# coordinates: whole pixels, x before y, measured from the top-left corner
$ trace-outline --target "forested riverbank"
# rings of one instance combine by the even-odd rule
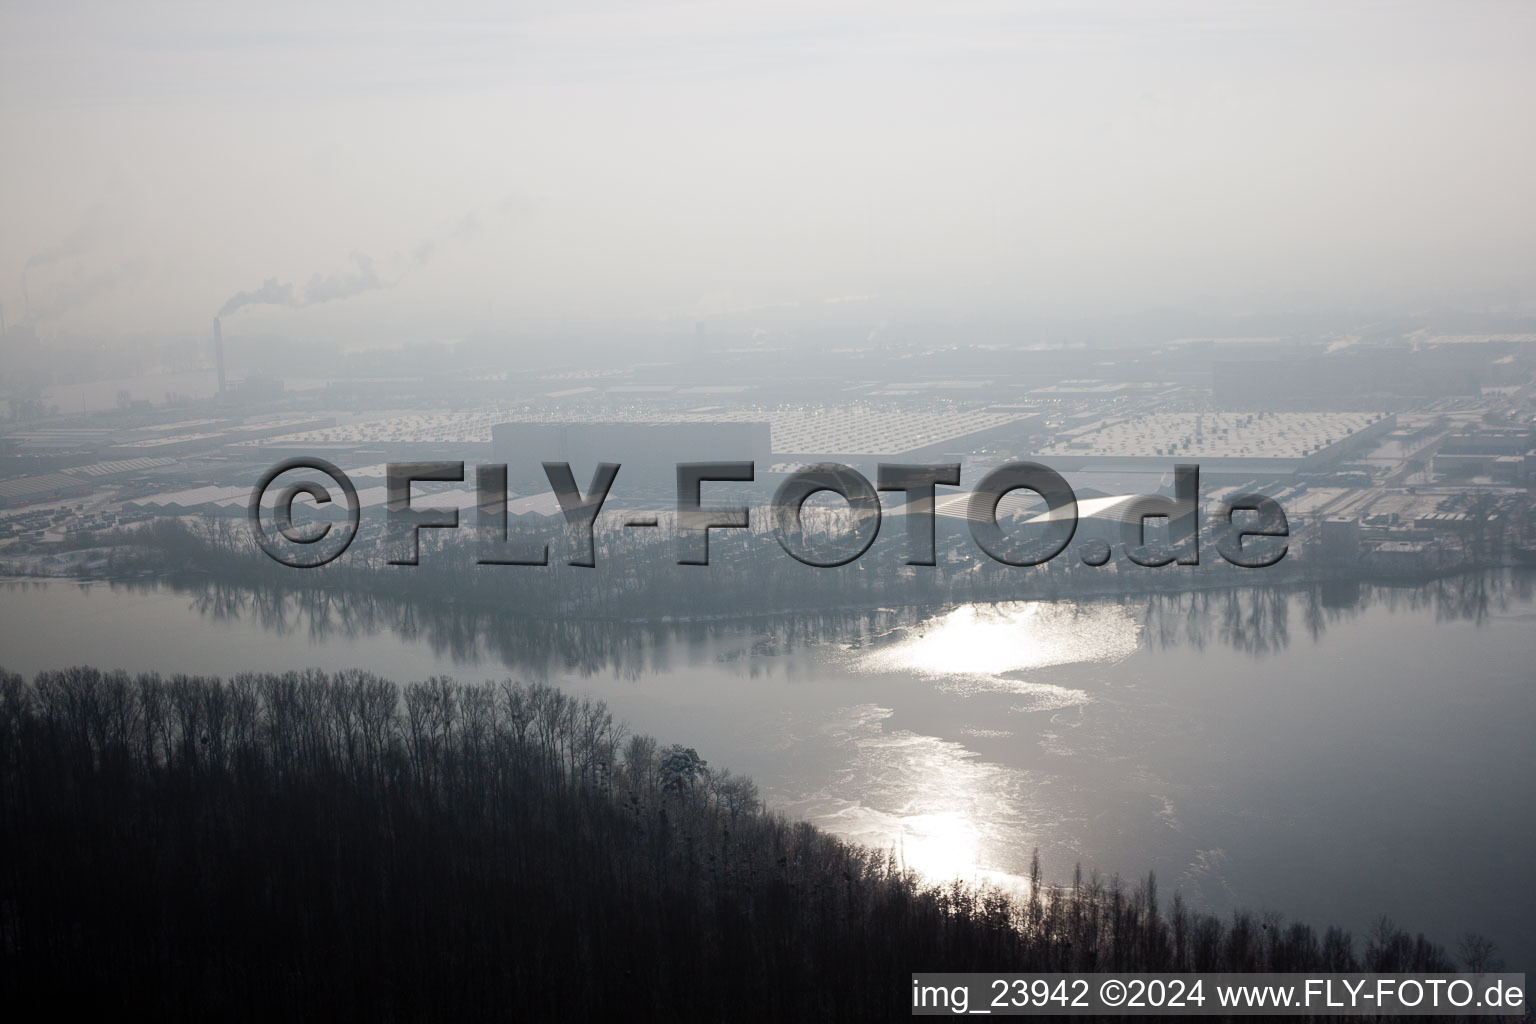
[[[928,880],[901,869],[893,853],[857,847],[764,808],[751,781],[708,766],[693,750],[630,734],[601,703],[536,684],[463,685],[441,678],[402,687],[365,672],[236,675],[227,681],[77,670],[0,678],[0,956],[9,1005],[33,1012],[83,1011],[232,1019],[561,1017],[621,1013],[631,1017],[868,1019],[905,1012],[910,971],[1259,970],[1443,970],[1457,963],[1440,945],[1383,923],[1361,942],[1342,931],[1250,912],[1218,919],[1166,898],[1151,875],[1134,883],[1079,873],[1070,886],[1035,885],[1017,892]]]

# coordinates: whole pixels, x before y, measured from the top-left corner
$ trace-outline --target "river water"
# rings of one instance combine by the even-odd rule
[[[363,667],[403,682],[443,673],[467,680],[538,677],[607,701],[634,730],[693,747],[712,765],[750,775],[772,804],[841,835],[885,849],[930,876],[1008,879],[1024,871],[1038,846],[1048,880],[1067,881],[1075,865],[1133,879],[1155,869],[1161,887],[1207,909],[1252,908],[1362,932],[1382,913],[1451,947],[1469,929],[1495,938],[1512,971],[1526,968],[1536,950],[1536,890],[1527,874],[1536,862],[1536,585],[1530,573],[1497,572],[1409,587],[1231,591],[1174,597],[960,606],[956,608],[654,627],[507,622],[462,610],[365,607],[336,595],[49,582],[0,585],[0,666],[27,673],[74,664],[221,675],[243,670]]]

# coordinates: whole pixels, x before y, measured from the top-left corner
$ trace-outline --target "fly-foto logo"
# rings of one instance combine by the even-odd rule
[[[879,492],[899,492],[905,496],[906,565],[936,565],[936,488],[960,485],[960,464],[879,464],[876,484],[851,466],[823,463],[803,467],[780,483],[767,510],[776,540],[788,555],[809,566],[836,567],[856,561],[875,543],[884,516]],[[346,473],[325,460],[301,457],[283,461],[266,472],[252,491],[247,514],[256,543],[275,561],[297,568],[316,568],[339,558],[357,536],[362,512],[358,491]],[[1079,524],[1078,499],[1062,475],[1039,463],[1018,460],[990,470],[969,494],[964,514],[975,544],[992,560],[1012,566],[1040,566],[1061,554],[1070,545]],[[1137,566],[1199,565],[1202,532],[1198,465],[1174,466],[1174,494],[1130,497],[1118,511],[1125,557]],[[747,505],[704,505],[704,486],[754,482],[753,461],[677,463],[675,524],[678,564],[708,566],[710,531],[750,528],[752,511]],[[419,563],[419,530],[459,528],[460,508],[412,504],[414,482],[465,482],[464,462],[399,462],[386,465],[385,536],[393,566]],[[1207,529],[1221,558],[1241,568],[1262,568],[1279,562],[1286,554],[1290,527],[1280,504],[1263,494],[1230,496],[1219,505]],[[548,566],[549,543],[509,540],[507,465],[483,464],[474,468],[479,565]],[[584,494],[567,462],[541,464],[575,544],[568,565],[596,567],[595,523],[621,470],[619,463],[599,463]],[[836,538],[809,537],[803,518],[805,502],[822,491],[838,494],[849,506],[844,528]],[[346,503],[345,521],[295,525],[294,504],[303,495],[320,507],[337,503],[329,486],[312,478],[279,485],[280,478],[299,470],[313,470],[328,477]],[[1022,489],[1043,499],[1047,511],[1010,530],[999,520],[999,506],[1006,496]],[[1078,557],[1087,565],[1105,565],[1113,554],[1107,542],[1098,538],[1083,545]],[[1148,542],[1150,520],[1166,520],[1168,529],[1161,543]],[[626,520],[625,527],[658,528],[659,516]]]

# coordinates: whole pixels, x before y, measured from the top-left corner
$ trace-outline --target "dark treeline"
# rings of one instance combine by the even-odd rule
[[[1007,566],[988,557],[946,522],[935,567],[905,565],[900,543],[874,548],[852,563],[832,568],[805,566],[786,553],[769,533],[734,530],[715,531],[709,540],[709,566],[679,565],[676,539],[618,527],[595,534],[595,568],[565,565],[572,548],[558,527],[548,536],[535,532],[523,537],[549,542],[549,566],[478,565],[474,531],[421,531],[417,566],[390,565],[377,525],[366,527],[343,556],[321,568],[302,570],[275,563],[258,549],[242,521],[159,518],[139,527],[74,540],[74,545],[106,548],[107,553],[91,570],[108,579],[142,574],[195,573],[242,585],[293,585],[299,576],[304,583],[377,594],[384,587],[432,600],[447,599],[526,614],[639,619],[657,617],[659,608],[672,617],[763,615],[792,610],[817,610],[1047,598],[1182,593],[1191,589],[1294,584],[1309,580],[1305,565],[1293,556],[1263,570],[1238,570],[1209,551],[1198,566],[1140,567],[1119,559],[1101,567],[1085,566],[1071,550],[1040,566]]]
[[[1358,604],[1360,593],[1410,589],[1432,592],[1453,617],[1471,617],[1476,601],[1489,599],[1484,581],[1498,573],[1453,571],[1413,579],[1376,581],[1331,571],[1326,563],[1292,556],[1262,570],[1236,569],[1209,551],[1198,566],[1140,567],[1118,559],[1103,567],[1084,566],[1071,551],[1034,568],[995,563],[952,529],[935,567],[902,565],[900,545],[874,549],[849,565],[821,569],[797,563],[768,535],[726,529],[711,536],[709,566],[677,565],[675,540],[621,528],[597,531],[595,569],[565,565],[565,539],[549,537],[550,566],[477,565],[474,531],[421,531],[418,566],[388,565],[379,530],[366,528],[341,558],[320,568],[304,570],[281,565],[261,553],[242,524],[226,519],[159,518],[137,528],[72,539],[71,545],[106,552],[80,571],[83,576],[111,579],[150,577],[210,580],[251,589],[323,588],[358,598],[477,609],[543,619],[629,620],[735,618],[887,608],[933,608],[971,602],[1141,597],[1154,606],[1193,600],[1214,608],[1234,593],[1308,591],[1315,600],[1305,625],[1316,636],[1339,604]],[[1236,645],[1268,649],[1263,623],[1247,610],[1228,632],[1240,635]],[[1511,573],[1527,591],[1532,576],[1517,569]]]
[[[1229,970],[1238,971],[1451,970],[1455,965],[1440,947],[1382,922],[1360,949],[1347,933],[1244,912],[1223,919],[1162,900],[1152,875],[1135,885],[1078,874],[1070,886],[1043,885],[1038,861],[1028,891],[929,883],[899,868],[893,855],[858,847],[764,809],[750,781],[709,767],[692,750],[629,734],[602,705],[538,684],[461,685],[443,677],[402,687],[364,672],[239,675],[228,681],[75,669],[24,678],[0,672],[0,983],[8,1010],[55,1016],[81,1011],[204,1019],[537,1019],[609,1015],[698,1019],[863,1019],[906,1014],[911,971]]]
[[[106,577],[144,585],[147,576],[195,595],[198,609],[216,618],[252,617],[274,631],[306,630],[312,638],[391,631],[419,636],[458,661],[475,664],[490,654],[519,672],[544,672],[554,665],[586,671],[635,658],[648,641],[710,631],[729,619],[785,637],[837,623],[841,635],[888,631],[968,601],[1044,600],[1069,602],[1128,601],[1131,595],[1089,587],[1096,570],[1079,565],[1058,570],[976,564],[965,570],[855,563],[835,570],[797,564],[768,537],[725,536],[712,541],[712,565],[678,566],[668,561],[669,544],[608,538],[618,549],[600,548],[598,568],[477,566],[467,548],[434,547],[430,530],[424,533],[419,567],[386,566],[362,552],[313,571],[280,566],[259,552],[242,530],[221,519],[202,531],[176,519],[161,519],[140,529],[114,533]],[[1450,574],[1407,584],[1373,584],[1358,580],[1309,581],[1270,572],[1217,571],[1199,586],[1172,567],[1134,570],[1154,585],[1137,592],[1145,644],[1159,647],[1220,644],[1260,655],[1287,647],[1295,630],[1314,638],[1374,605],[1433,608],[1438,619],[1483,621],[1536,588],[1536,574],[1522,568]]]

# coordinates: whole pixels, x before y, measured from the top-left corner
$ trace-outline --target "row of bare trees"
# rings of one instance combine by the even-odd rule
[[[711,537],[709,566],[678,565],[675,536],[617,528],[597,535],[595,568],[569,567],[558,543],[551,543],[550,565],[542,567],[477,565],[475,538],[469,531],[423,531],[419,564],[408,570],[386,564],[377,526],[366,527],[343,557],[319,569],[299,571],[276,563],[258,550],[241,521],[225,518],[203,520],[190,516],[157,519],[130,529],[109,531],[73,543],[111,548],[105,572],[113,576],[184,574],[247,586],[323,586],[352,593],[379,593],[381,577],[398,594],[425,602],[446,601],[542,617],[559,614],[595,618],[653,619],[663,607],[669,616],[762,615],[789,610],[834,609],[1106,594],[1181,593],[1192,588],[1241,586],[1259,581],[1250,570],[1237,569],[1219,558],[1204,558],[1200,565],[1154,571],[1121,562],[1098,568],[1086,566],[1070,550],[1040,566],[1006,566],[979,552],[967,536],[953,537],[934,567],[906,565],[901,545],[873,549],[851,564],[821,569],[796,562],[769,536],[742,531],[719,531]],[[1287,559],[1259,574],[1266,585],[1303,582],[1310,577],[1296,559]]]
[[[1383,924],[1359,958],[1349,934],[1243,913],[1226,920],[1188,909],[1177,895],[1165,911],[1152,876],[1135,886],[1080,875],[1068,886],[1046,885],[1037,859],[1026,895],[961,884],[931,885],[899,869],[892,854],[861,848],[765,810],[751,781],[711,768],[694,750],[628,734],[602,704],[534,683],[463,685],[441,677],[401,687],[363,671],[242,674],[225,681],[79,669],[22,677],[0,672],[0,982],[10,1006],[247,1019],[342,1017],[382,1020],[623,1015],[721,1019],[859,1019],[905,1012],[909,972],[1027,970],[1431,970],[1451,967],[1440,948]]]

